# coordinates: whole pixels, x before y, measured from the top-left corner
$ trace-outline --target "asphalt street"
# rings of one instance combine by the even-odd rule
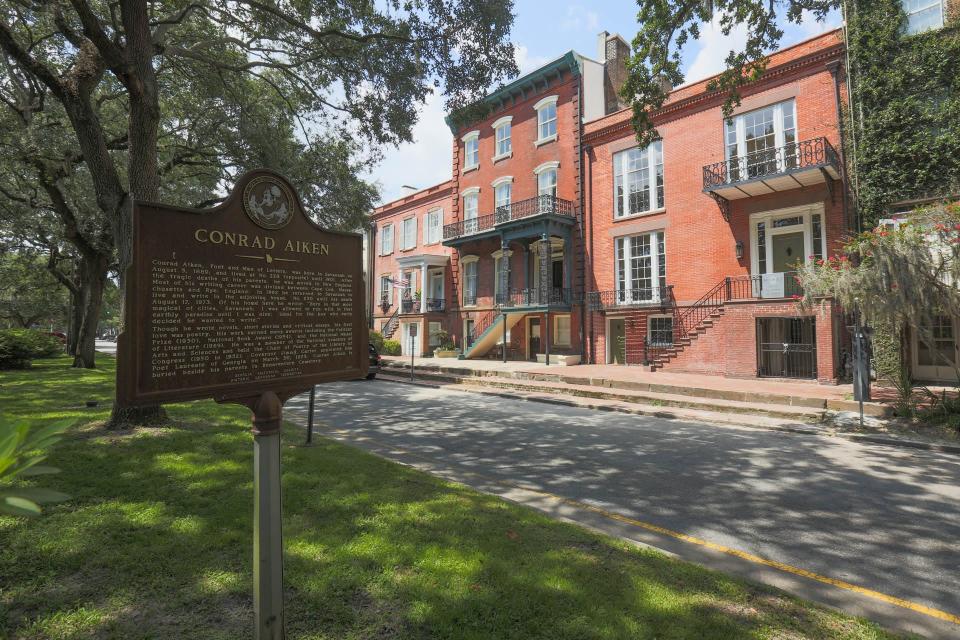
[[[520,502],[523,495],[556,497],[557,515],[671,551],[689,559],[748,576],[881,621],[886,626],[936,637],[960,637],[960,625],[924,611],[925,607],[955,618],[960,615],[960,456],[863,444],[841,439],[692,423],[530,402],[377,380],[329,384],[317,388],[316,431],[510,498],[510,486]],[[617,516],[662,528],[799,569],[794,574],[664,536],[615,520]],[[289,400],[287,417],[302,421],[306,395]],[[871,590],[894,601],[831,586],[830,579]],[[830,580],[804,579],[804,570]],[[530,505],[551,511],[543,500]],[[568,508],[577,502],[593,510]]]

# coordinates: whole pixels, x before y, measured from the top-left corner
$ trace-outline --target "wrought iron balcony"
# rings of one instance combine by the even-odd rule
[[[476,306],[477,302],[477,293],[469,293],[465,292],[463,295],[463,306]]]
[[[592,292],[587,293],[587,302],[591,310],[606,310],[635,307],[670,306],[673,301],[673,284],[662,288],[658,286],[654,287]]]
[[[703,167],[703,191],[712,195],[731,200],[756,196],[823,183],[830,185],[832,180],[840,178],[838,154],[826,138],[820,137],[809,140],[791,143],[778,147],[773,147],[712,164]]]
[[[419,313],[420,309],[420,300],[411,298],[405,298],[401,300],[400,308],[400,312],[403,314]]]
[[[445,310],[445,299],[441,298],[428,298],[425,300],[426,310],[428,312],[441,312]]]
[[[442,298],[428,298],[424,301],[424,307],[421,306],[421,300],[418,298],[403,298],[400,302],[400,314],[414,314],[421,313],[421,309],[425,308],[426,312],[441,312],[445,310],[445,300]]]
[[[445,225],[443,231],[443,239],[447,240],[480,233],[494,229],[499,225],[540,215],[555,215],[573,218],[575,214],[574,203],[551,195],[541,195],[535,197],[498,207],[493,214],[482,216]]]
[[[531,288],[511,289],[505,293],[497,293],[496,298],[497,306],[515,308],[557,306],[569,307],[572,301],[570,288],[551,288],[547,289]]]

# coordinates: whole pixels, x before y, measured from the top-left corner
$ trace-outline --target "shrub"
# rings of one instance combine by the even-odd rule
[[[19,480],[36,476],[57,473],[59,469],[39,464],[47,458],[46,450],[58,441],[61,435],[71,424],[71,420],[61,421],[41,427],[32,428],[25,422],[16,422],[0,414],[0,515],[33,516],[41,514],[41,505],[63,501],[69,496],[48,489],[20,484]]]
[[[395,340],[384,340],[383,343],[381,353],[385,355],[394,355],[392,356],[401,355],[402,350],[400,342]]]
[[[20,339],[26,343],[31,353],[31,358],[49,358],[63,353],[63,346],[57,337],[48,333],[35,330],[25,329],[10,330]]]
[[[379,353],[383,353],[384,342],[384,338],[380,332],[374,331],[369,332],[369,341],[376,349]]]
[[[13,331],[8,330],[6,331],[0,331],[0,369],[23,369],[29,367],[33,352],[28,343],[19,336]]]

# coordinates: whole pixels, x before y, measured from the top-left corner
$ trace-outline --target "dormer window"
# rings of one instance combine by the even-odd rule
[[[493,159],[495,161],[512,156],[511,130],[512,116],[506,116],[499,119],[492,124],[495,131],[495,155]]]
[[[479,167],[479,131],[473,131],[461,137],[464,144],[464,171]]]
[[[557,106],[558,96],[554,95],[542,99],[533,106],[537,113],[538,127],[538,137],[535,143],[537,145],[552,141],[557,138]]]

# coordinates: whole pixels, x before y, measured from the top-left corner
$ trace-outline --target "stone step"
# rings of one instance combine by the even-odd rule
[[[526,371],[506,371],[491,369],[477,369],[456,365],[456,360],[445,362],[441,361],[437,363],[419,364],[415,367],[415,374],[426,373],[438,373],[467,378],[478,378],[493,377],[516,381],[531,381],[595,387],[617,390],[664,393],[711,399],[728,400],[781,406],[848,411],[858,411],[858,405],[856,401],[818,398],[785,394],[750,391],[749,381],[744,381],[743,389],[733,390],[665,383],[591,377],[577,373],[577,367],[570,367],[570,372],[561,374]],[[888,415],[888,408],[878,403],[865,403],[865,415],[882,416]],[[384,359],[385,368],[409,373],[409,364],[401,361],[392,361]],[[640,370],[650,370],[646,366]]]
[[[616,401],[650,406],[692,409],[715,412],[760,415],[805,423],[819,422],[824,416],[825,408],[783,405],[766,402],[753,402],[703,397],[693,395],[655,391],[635,391],[563,382],[545,382],[497,376],[465,376],[442,372],[429,372],[415,368],[415,377],[421,381],[537,393]],[[396,371],[396,381],[409,381],[408,377],[401,374],[403,367],[389,367]]]

